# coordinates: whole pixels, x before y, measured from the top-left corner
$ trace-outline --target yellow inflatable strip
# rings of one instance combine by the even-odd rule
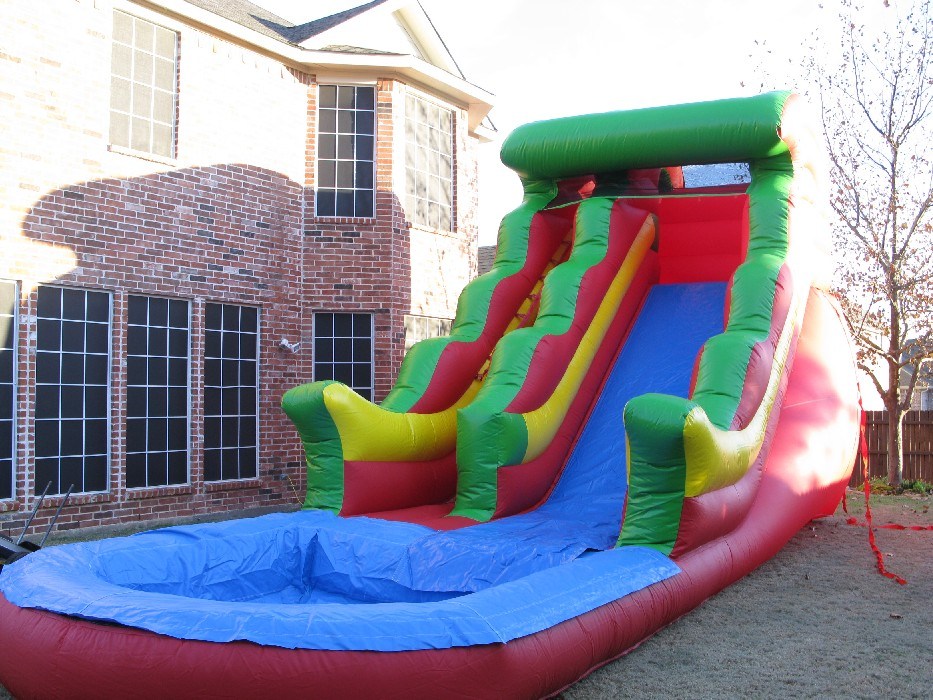
[[[344,385],[335,383],[326,387],[323,392],[325,405],[335,425],[341,440],[344,461],[427,461],[447,455],[455,449],[456,435],[456,411],[471,403],[483,385],[489,365],[488,358],[476,378],[454,405],[440,412],[429,414],[399,413],[388,411],[364,399]],[[503,336],[518,328],[533,324],[527,315],[533,306],[533,297],[540,293],[549,272],[566,259],[566,254],[572,243],[572,230],[560,245],[528,297],[523,302]]]
[[[569,409],[599,348],[602,343],[628,289],[654,240],[657,221],[653,215],[648,215],[591,322],[559,383],[547,401],[538,408],[523,415],[528,435],[528,445],[522,460],[525,463],[539,456],[553,440]]]
[[[443,411],[429,414],[399,413],[388,411],[370,402],[344,385],[337,383],[328,385],[323,391],[324,403],[335,425],[341,441],[344,461],[424,461],[439,458],[453,451],[456,437],[456,411],[472,401],[481,384],[475,381],[456,404]]]
[[[751,421],[743,430],[723,430],[713,425],[703,409],[697,405],[686,417],[683,434],[686,463],[685,497],[695,497],[734,484],[742,478],[757,458],[762,448],[771,412],[775,404],[783,373],[785,369],[802,306],[800,290],[795,288],[792,309],[786,320],[776,347],[766,390]]]

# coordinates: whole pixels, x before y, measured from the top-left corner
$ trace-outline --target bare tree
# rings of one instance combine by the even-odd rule
[[[902,418],[909,408],[924,365],[933,358],[933,159],[933,76],[930,68],[933,19],[929,0],[919,0],[899,6],[876,0],[874,8],[845,1],[840,19],[843,26],[841,64],[821,70],[815,55],[812,65],[819,91],[831,165],[831,203],[838,219],[836,234],[838,291],[859,350],[859,366],[869,376],[888,413],[888,482],[898,487],[903,471]],[[870,19],[865,17],[866,10],[876,10]]]
[[[870,379],[882,401],[888,415],[888,482],[899,487],[903,471],[902,423],[919,382],[930,377],[929,367],[933,358],[933,128],[933,18],[930,0],[839,0],[839,18],[814,32],[802,63],[802,90],[820,106],[831,168],[831,197],[836,255],[835,286],[858,349],[858,365]]]

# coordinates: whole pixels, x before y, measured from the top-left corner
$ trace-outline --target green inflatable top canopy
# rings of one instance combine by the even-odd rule
[[[791,93],[787,90],[750,97],[568,117],[528,124],[517,128],[504,142],[501,151],[501,161],[526,181],[565,178],[588,174],[615,172],[636,168],[653,168],[675,165],[742,162],[780,155],[789,150],[778,134],[784,106]]]

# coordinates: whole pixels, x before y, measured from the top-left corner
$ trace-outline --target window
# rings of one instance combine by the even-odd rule
[[[177,33],[149,22],[119,11],[114,11],[111,78],[110,121],[110,144],[169,158],[174,157],[176,98]]]
[[[18,289],[16,283],[0,280],[0,500],[13,498],[15,457],[16,357],[16,341]]]
[[[72,484],[76,492],[98,492],[107,490],[109,444],[108,411],[110,328],[110,294],[103,292],[40,286],[38,290],[35,420],[35,464],[36,488],[39,492],[51,481],[50,494],[62,493]]]
[[[258,309],[228,304],[208,303],[205,310],[204,410],[205,416],[204,440],[205,480],[212,481],[255,478],[257,474],[258,373],[257,369],[258,339]]]
[[[452,112],[412,95],[407,95],[406,100],[405,136],[406,140],[406,206],[408,217],[413,223],[440,230],[451,230],[452,215],[453,147],[452,129],[453,121]]]
[[[926,388],[921,391],[920,396],[920,410],[933,410],[933,388]]]
[[[374,217],[375,87],[322,85],[319,94],[318,127],[318,166],[316,204],[316,215],[322,217]]]
[[[453,320],[444,318],[410,315],[405,315],[404,319],[405,327],[405,349],[406,353],[414,344],[424,339],[449,335]]]
[[[367,313],[314,313],[314,348],[313,371],[315,380],[336,380],[345,384],[368,400],[372,400],[373,390],[373,338],[372,315]]]
[[[694,165],[683,166],[683,171],[685,187],[690,188],[743,184],[749,183],[751,179],[748,163],[716,163],[718,164]]]
[[[130,488],[162,486],[188,483],[189,331],[189,306],[187,301],[131,295],[128,300],[126,438],[126,485]]]

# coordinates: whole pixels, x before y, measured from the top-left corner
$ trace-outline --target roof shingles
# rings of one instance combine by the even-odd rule
[[[247,0],[186,0],[191,4],[267,36],[293,45],[297,45],[369,10],[388,1],[377,0],[325,17],[316,19],[297,25]]]

